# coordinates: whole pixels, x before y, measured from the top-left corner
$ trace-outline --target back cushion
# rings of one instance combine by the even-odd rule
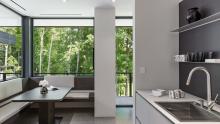
[[[75,84],[74,90],[94,90],[94,76],[81,76],[79,77],[75,77],[75,82],[74,80]]]
[[[74,76],[72,75],[55,75],[51,76],[46,76],[43,78],[49,82],[49,86],[50,85],[57,87],[72,87],[73,89],[74,85]]]
[[[1,100],[16,94],[22,92],[22,80],[21,78],[17,78],[17,79],[10,80],[8,81],[0,82],[0,100]]]

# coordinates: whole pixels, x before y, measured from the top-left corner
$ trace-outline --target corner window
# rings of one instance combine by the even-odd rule
[[[21,77],[22,71],[22,32],[21,21],[21,17],[10,10],[1,5],[0,6],[0,81],[6,80],[14,78]]]

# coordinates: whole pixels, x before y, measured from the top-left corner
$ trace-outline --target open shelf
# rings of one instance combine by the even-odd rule
[[[204,26],[208,24],[214,23],[215,22],[220,21],[220,12],[215,14],[214,14],[200,20],[186,25],[181,27],[178,29],[176,29],[170,32],[177,32],[181,33],[187,31],[200,27]]]

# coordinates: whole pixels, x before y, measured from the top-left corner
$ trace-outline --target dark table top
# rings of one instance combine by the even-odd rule
[[[58,102],[63,100],[66,95],[70,92],[71,88],[70,86],[70,88],[66,87],[58,87],[57,86],[58,90],[52,91],[48,91],[48,93],[44,95],[40,93],[41,87],[40,87],[33,89],[29,91],[23,93],[17,96],[13,99],[12,100],[12,101],[17,102]]]

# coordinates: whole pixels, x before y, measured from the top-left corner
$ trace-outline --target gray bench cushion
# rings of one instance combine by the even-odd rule
[[[12,99],[14,99],[9,97],[12,97],[16,95],[21,92],[22,92],[22,79],[20,78],[16,78],[18,79],[15,79],[3,82],[0,83],[0,101],[4,101],[0,103],[0,123],[2,123],[18,113],[19,112],[25,107],[30,103],[28,102],[11,102],[11,99]]]
[[[28,102],[10,102],[10,103],[0,108],[0,123],[2,123],[18,113],[19,112],[30,103]]]
[[[70,94],[69,92],[65,98],[66,99],[89,99],[89,93],[87,93],[83,92],[85,93],[81,92],[76,93],[78,92],[70,92]]]
[[[7,99],[9,100],[6,100],[0,103],[0,108],[10,103],[11,101],[11,99]]]
[[[90,93],[94,93],[94,90],[72,90],[66,95],[65,99],[88,99],[86,100],[90,99]]]

